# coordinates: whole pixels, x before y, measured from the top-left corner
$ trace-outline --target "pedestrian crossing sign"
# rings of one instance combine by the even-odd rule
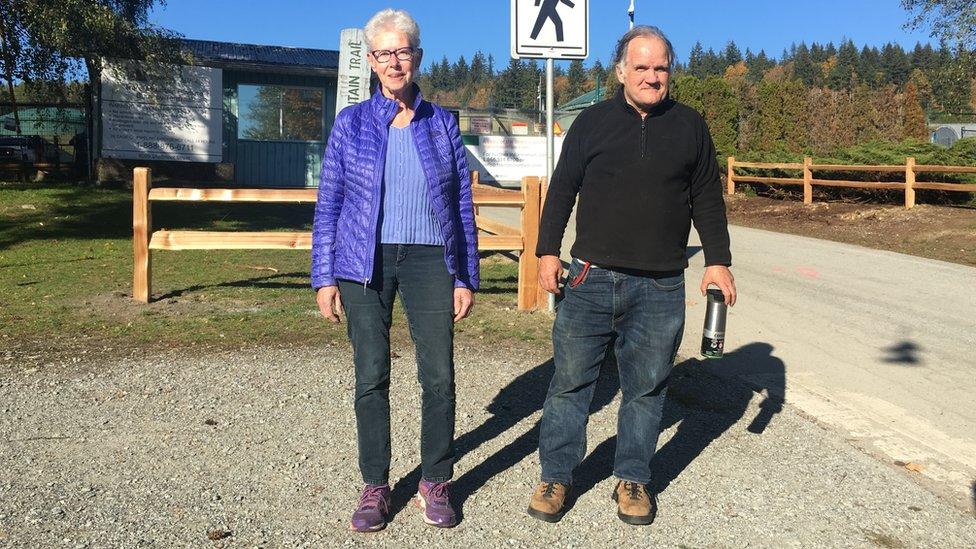
[[[588,0],[511,0],[511,57],[516,58],[524,58],[585,59],[588,54]]]

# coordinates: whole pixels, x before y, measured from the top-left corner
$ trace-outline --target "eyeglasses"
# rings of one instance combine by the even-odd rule
[[[399,61],[410,61],[422,50],[409,47],[406,47],[395,50],[377,50],[369,52],[378,63],[385,63],[389,61],[394,54]]]

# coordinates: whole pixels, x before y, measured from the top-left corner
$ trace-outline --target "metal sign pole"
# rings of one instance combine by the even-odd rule
[[[554,169],[554,61],[552,57],[546,58],[546,102],[547,124],[546,129],[547,179],[546,181],[547,191]],[[552,294],[548,294],[548,311],[553,313],[555,306],[555,296]]]

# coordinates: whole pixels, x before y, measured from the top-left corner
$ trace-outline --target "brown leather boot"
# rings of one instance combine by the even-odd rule
[[[528,514],[533,517],[544,521],[554,523],[559,521],[565,512],[564,508],[570,487],[560,483],[552,483],[542,482],[536,488],[532,496],[528,510]]]
[[[657,510],[656,497],[648,492],[646,485],[640,483],[619,481],[612,495],[612,499],[618,503],[618,516],[623,522],[633,525],[649,525],[654,521]]]

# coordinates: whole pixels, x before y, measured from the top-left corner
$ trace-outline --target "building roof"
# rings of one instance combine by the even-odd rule
[[[566,102],[558,107],[558,110],[565,111],[572,111],[585,109],[587,107],[603,100],[603,95],[606,88],[598,87]]]
[[[338,73],[339,51],[330,50],[247,44],[189,39],[182,39],[183,46],[193,55],[198,64],[223,68],[252,70],[256,69],[271,72],[301,73],[334,75]]]

